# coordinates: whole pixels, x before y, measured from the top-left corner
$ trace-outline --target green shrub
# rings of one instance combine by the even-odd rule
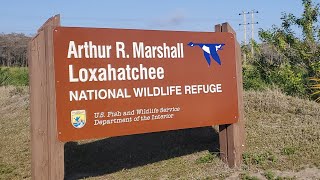
[[[267,86],[263,79],[262,79],[259,71],[256,66],[248,65],[243,68],[243,86],[245,90],[262,90],[266,89]]]
[[[0,67],[0,86],[4,86],[8,84],[9,74],[9,68],[4,68]]]
[[[25,67],[12,67],[8,68],[0,67],[0,86],[5,86],[9,85],[18,86],[26,86],[29,84],[29,80],[28,69]]]
[[[19,86],[27,86],[29,84],[29,80],[28,69],[26,68],[20,67],[16,67],[14,68],[10,68],[10,75],[9,79],[10,79],[9,83],[10,85]]]
[[[285,93],[288,95],[304,97],[306,96],[306,84],[303,71],[294,70],[290,65],[282,65],[284,66],[280,66],[276,71],[271,72],[270,80]]]

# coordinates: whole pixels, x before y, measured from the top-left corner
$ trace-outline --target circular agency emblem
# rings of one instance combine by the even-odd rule
[[[72,111],[71,112],[71,123],[73,126],[74,127],[78,129],[84,127],[84,126],[86,123],[86,111],[84,110],[74,110]]]

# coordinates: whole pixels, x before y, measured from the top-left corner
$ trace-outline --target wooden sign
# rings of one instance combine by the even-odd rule
[[[64,142],[68,141],[162,131],[222,124],[231,124],[237,122],[239,115],[236,64],[235,38],[233,34],[228,32],[213,33],[209,32],[187,32],[91,28],[58,27],[53,31],[54,49],[54,63],[58,136],[59,140]]]
[[[245,138],[243,111],[242,84],[242,75],[240,46],[235,37],[235,33],[231,26],[227,23],[215,25],[215,33],[134,30],[60,27],[60,16],[56,15],[47,20],[40,28],[29,44],[28,49],[30,87],[31,154],[32,179],[64,179],[64,142],[75,140],[115,136],[205,126],[219,125],[219,136],[220,158],[231,167],[240,167]]]

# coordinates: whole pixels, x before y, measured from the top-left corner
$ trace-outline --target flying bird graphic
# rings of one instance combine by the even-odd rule
[[[211,63],[210,54],[213,59],[214,60],[220,65],[221,65],[221,61],[219,56],[217,52],[220,50],[224,50],[221,48],[226,44],[209,44],[195,43],[191,42],[187,44],[191,47],[198,46],[202,49],[204,53],[204,57],[205,57],[208,64],[210,66]]]

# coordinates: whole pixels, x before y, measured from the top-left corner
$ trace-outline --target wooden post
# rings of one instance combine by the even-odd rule
[[[229,167],[239,167],[241,163],[242,159],[242,154],[244,150],[245,146],[245,139],[244,118],[243,95],[243,89],[242,70],[241,53],[240,44],[236,40],[236,57],[237,75],[238,105],[239,113],[238,122],[234,124],[219,125],[219,137],[221,158],[224,162],[228,163]],[[221,24],[215,25],[215,32],[230,32],[234,34],[236,39],[236,33],[228,23]]]
[[[60,16],[56,15],[48,20],[38,31],[38,34],[30,41],[28,49],[29,55],[29,67],[30,89],[30,102],[31,124],[31,141],[32,163],[32,179],[47,180],[64,179],[64,143],[58,142],[56,113],[55,90],[54,61],[53,54],[53,31],[55,27],[60,26]]]

